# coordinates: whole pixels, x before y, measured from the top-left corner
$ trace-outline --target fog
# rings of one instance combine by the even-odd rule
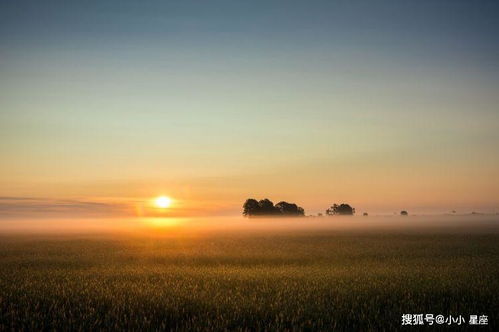
[[[499,215],[460,215],[456,216],[434,215],[432,216],[345,216],[321,217],[281,218],[244,218],[239,216],[231,217],[177,218],[118,218],[80,219],[76,218],[28,219],[6,219],[0,220],[0,234],[96,234],[137,235],[160,236],[218,234],[261,234],[319,232],[399,232],[406,233],[417,232],[462,233],[499,233]]]

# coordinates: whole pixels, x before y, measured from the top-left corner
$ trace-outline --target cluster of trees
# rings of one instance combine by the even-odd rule
[[[243,215],[248,216],[304,216],[305,213],[303,208],[298,206],[295,204],[282,201],[274,205],[273,202],[268,199],[263,199],[259,201],[255,199],[247,199],[243,206]]]
[[[334,204],[329,208],[326,211],[326,215],[351,215],[355,214],[355,208],[352,207],[348,204],[342,203],[344,204]]]

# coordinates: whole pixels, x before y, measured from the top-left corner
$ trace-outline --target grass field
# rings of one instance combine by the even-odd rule
[[[114,329],[137,330],[177,329],[182,330],[359,330],[393,330],[401,328],[401,315],[405,313],[427,313],[453,315],[487,314],[490,325],[476,328],[483,330],[494,328],[499,302],[499,234],[466,234],[378,232],[297,231],[297,232],[243,235],[225,234],[200,236],[138,237],[78,235],[51,236],[5,235],[0,236],[0,330],[76,330]]]

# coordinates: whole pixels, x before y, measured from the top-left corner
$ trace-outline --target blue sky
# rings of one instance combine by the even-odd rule
[[[3,161],[0,170],[1,196],[96,201],[136,200],[164,191],[191,206],[210,205],[217,211],[238,211],[240,201],[251,195],[296,201],[310,211],[319,211],[329,202],[350,201],[369,210],[387,211],[401,207],[429,211],[455,209],[482,209],[494,212],[498,207],[499,159],[496,152],[499,139],[499,74],[499,4],[492,1],[260,1],[141,1],[3,1],[0,5],[0,145]]]

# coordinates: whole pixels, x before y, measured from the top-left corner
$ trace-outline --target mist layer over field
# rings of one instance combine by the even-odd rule
[[[469,232],[473,233],[488,232],[499,232],[499,215],[466,215],[458,216],[454,215],[414,216],[393,216],[344,216],[322,217],[283,218],[210,217],[200,218],[120,218],[80,219],[76,218],[28,219],[14,219],[0,220],[0,234],[20,233],[31,234],[85,234],[92,233],[132,235],[161,235],[190,234],[194,235],[218,233],[239,233],[243,234],[268,232],[339,231],[373,231],[410,232],[428,231],[443,232]]]

